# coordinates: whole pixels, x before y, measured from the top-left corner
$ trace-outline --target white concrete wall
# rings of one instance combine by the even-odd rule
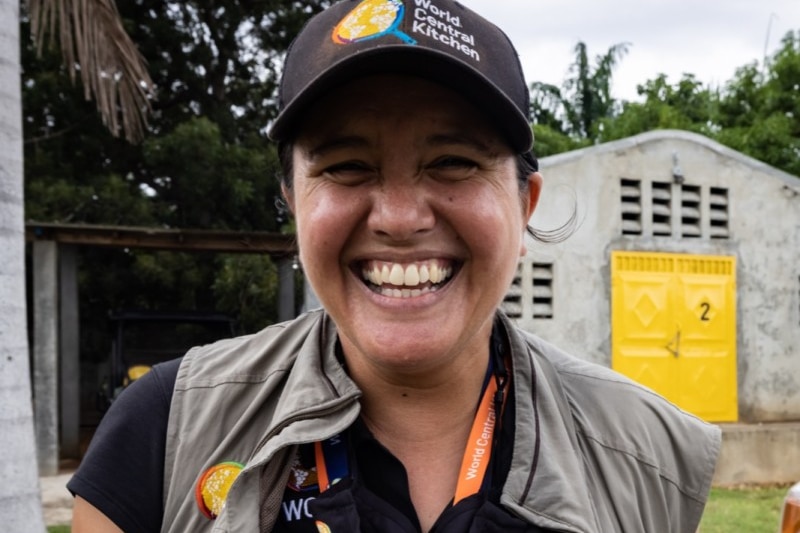
[[[800,420],[800,180],[707,139],[687,132],[658,131],[541,160],[545,187],[532,222],[536,228],[549,229],[563,225],[577,201],[579,227],[566,242],[546,245],[529,240],[527,262],[552,262],[554,266],[554,319],[536,319],[520,318],[519,324],[581,357],[610,367],[610,251],[627,250],[734,256],[737,261],[737,340],[739,412],[741,421],[773,421]],[[673,181],[675,155],[686,185],[701,185],[704,210],[701,238],[652,236],[649,183]],[[621,177],[643,181],[643,236],[622,235],[620,191]],[[710,186],[728,189],[729,239],[710,239],[706,202]],[[677,185],[673,186],[673,199],[677,197]]]

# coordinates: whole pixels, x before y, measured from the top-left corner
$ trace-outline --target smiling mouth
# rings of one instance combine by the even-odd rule
[[[456,269],[452,262],[437,259],[406,264],[380,261],[368,261],[360,265],[362,279],[372,291],[387,297],[402,298],[414,298],[440,289],[451,280]]]

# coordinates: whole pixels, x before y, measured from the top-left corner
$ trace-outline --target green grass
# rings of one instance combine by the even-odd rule
[[[731,489],[713,488],[711,492],[699,529],[699,533],[771,533],[778,530],[781,508],[788,486],[777,487]],[[70,533],[70,526],[51,526],[46,530],[50,533]]]
[[[713,488],[710,495],[699,529],[699,533],[771,533],[778,530],[781,508],[788,486],[773,487],[734,489]]]

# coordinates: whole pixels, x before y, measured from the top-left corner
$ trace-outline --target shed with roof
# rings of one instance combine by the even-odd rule
[[[503,307],[522,327],[583,358],[614,368],[659,392],[687,410],[713,422],[770,422],[800,420],[800,179],[696,134],[682,131],[662,130],[541,159],[544,188],[531,224],[543,230],[562,226],[574,209],[578,227],[566,241],[554,245],[528,241],[528,253],[520,262],[518,274]]]

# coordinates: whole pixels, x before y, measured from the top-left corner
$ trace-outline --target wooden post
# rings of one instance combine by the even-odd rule
[[[59,452],[58,443],[58,325],[57,317],[58,309],[57,242],[52,241],[35,241],[33,245],[33,384],[35,434],[40,475],[56,475],[58,471]]]
[[[59,298],[60,312],[59,316],[60,366],[60,426],[61,430],[60,451],[63,457],[80,459],[80,387],[79,304],[78,293],[77,250],[75,245],[59,245]]]

